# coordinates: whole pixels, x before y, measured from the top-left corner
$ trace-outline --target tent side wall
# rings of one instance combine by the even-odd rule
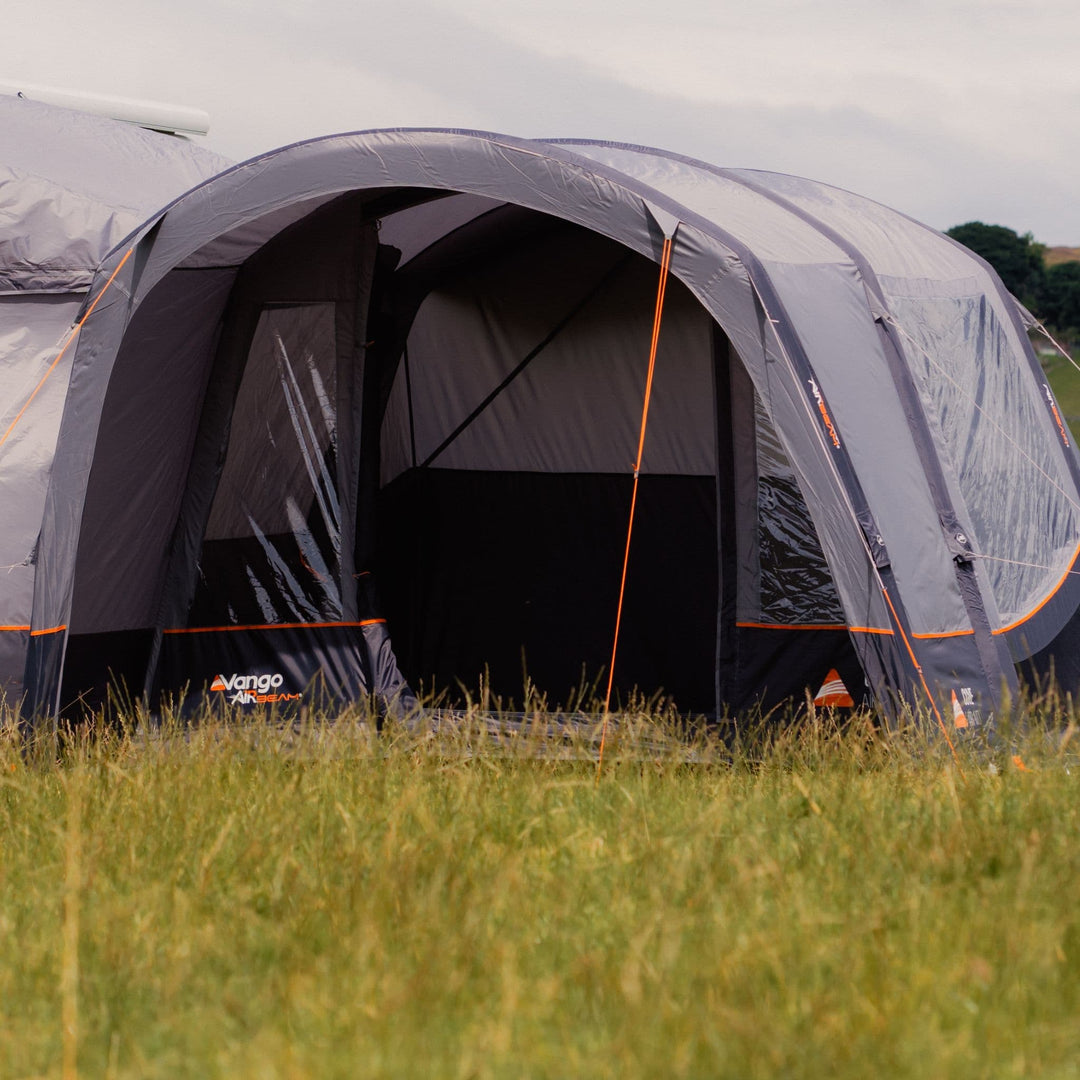
[[[20,703],[30,630],[37,546],[52,461],[75,350],[67,344],[99,262],[113,245],[171,198],[226,167],[229,162],[192,144],[108,120],[7,95],[0,95],[0,215],[6,226],[0,237],[0,505],[4,506],[0,534],[0,699],[13,707]]]
[[[82,302],[82,295],[59,290],[55,293],[17,293],[0,296],[0,401],[0,502],[5,511],[0,529],[0,604],[0,704],[16,705],[22,696],[22,678],[29,639],[34,577],[35,552],[47,482],[47,469],[59,427],[71,357],[52,367]]]
[[[983,567],[974,566],[962,537],[973,534],[955,483],[949,485],[942,448],[922,414],[923,404],[896,339],[883,292],[865,250],[843,234],[850,220],[818,212],[850,197],[850,215],[873,253],[892,223],[909,262],[929,279],[943,272],[932,234],[900,237],[907,220],[872,203],[799,179],[715,168],[660,151],[609,144],[584,144],[579,149],[600,160],[645,170],[657,159],[669,164],[660,170],[666,190],[684,192],[687,199],[740,222],[741,236],[762,259],[763,278],[775,292],[772,314],[780,327],[793,327],[797,340],[793,352],[803,351],[849,455],[897,582],[889,592],[904,599],[898,627],[932,687],[940,686],[945,705],[953,692],[989,685],[988,706],[993,708],[1000,682],[1016,688],[1006,642],[992,634],[990,616],[997,613]],[[828,265],[815,252],[814,237],[837,252]],[[885,219],[880,233],[865,224]],[[808,190],[821,192],[817,200],[807,197]]]
[[[857,246],[877,283],[883,324],[894,338],[920,396],[935,456],[940,461],[952,504],[959,512],[968,550],[998,645],[1019,660],[1044,647],[1071,617],[1080,602],[1080,578],[1068,573],[1078,558],[1080,456],[1061,420],[1061,412],[1024,331],[1016,304],[990,266],[948,238],[885,207],[817,183],[768,174],[737,171],[743,181],[763,187]]]

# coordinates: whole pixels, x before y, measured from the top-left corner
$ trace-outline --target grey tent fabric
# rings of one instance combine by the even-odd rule
[[[30,710],[50,714],[97,679],[108,655],[140,690],[206,700],[300,700],[316,676],[339,698],[402,695],[408,680],[471,678],[480,662],[530,643],[531,658],[557,685],[580,660],[592,678],[608,586],[601,566],[635,437],[652,282],[664,237],[673,238],[672,287],[662,331],[655,416],[642,471],[653,505],[634,582],[639,610],[627,670],[714,715],[786,684],[786,666],[808,682],[841,644],[857,661],[872,693],[889,708],[922,700],[944,725],[987,725],[1021,662],[1065,631],[1080,599],[1072,571],[1080,542],[1080,469],[1011,300],[983,264],[939,234],[865,199],[796,178],[718,168],[661,151],[606,143],[542,142],[476,132],[401,130],[339,135],[283,148],[226,171],[156,214],[103,261],[90,288],[96,306],[72,346],[70,378],[38,548],[27,684]],[[502,510],[464,542],[465,508]],[[562,611],[552,600],[573,580],[574,604]]]
[[[73,349],[65,346],[99,263],[111,248],[175,196],[224,169],[229,161],[190,143],[109,120],[0,94],[0,504],[3,524],[0,533],[0,697],[14,705],[20,700],[31,618],[35,551],[54,446],[66,394]]]

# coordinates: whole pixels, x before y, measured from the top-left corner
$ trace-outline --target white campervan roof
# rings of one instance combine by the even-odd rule
[[[157,131],[173,134],[186,134],[206,135],[209,129],[209,115],[203,110],[190,107],[49,87],[14,81],[0,80],[0,92],[56,106],[102,116]]]

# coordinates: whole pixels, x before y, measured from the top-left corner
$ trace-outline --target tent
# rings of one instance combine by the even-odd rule
[[[19,702],[30,629],[36,543],[41,524],[50,466],[66,392],[72,352],[60,350],[89,291],[95,268],[114,245],[176,196],[227,167],[230,162],[191,143],[128,125],[14,96],[0,95],[0,701]]]
[[[227,170],[175,200],[106,257],[95,275],[77,336],[35,558],[32,617],[23,691],[29,716],[100,700],[111,679],[155,700],[294,706],[317,692],[336,702],[369,696],[389,708],[419,691],[478,688],[509,701],[536,687],[557,702],[602,678],[610,660],[631,496],[637,490],[614,677],[616,703],[637,686],[691,713],[715,715],[828,687],[893,708],[923,702],[946,723],[979,729],[1017,686],[1018,664],[1046,668],[1076,630],[1080,489],[1077,454],[1027,339],[1023,312],[984,263],[940,234],[876,203],[808,179],[709,165],[653,149],[597,142],[529,140],[468,131],[396,130],[338,135],[286,147]],[[636,457],[656,301],[663,299],[644,453]]]

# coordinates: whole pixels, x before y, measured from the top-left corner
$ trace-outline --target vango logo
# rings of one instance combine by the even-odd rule
[[[243,705],[269,703],[297,700],[301,698],[301,693],[276,693],[284,684],[284,677],[280,673],[268,674],[244,674],[234,673],[226,677],[221,674],[217,675],[210,685],[210,691],[230,694],[229,703]]]

